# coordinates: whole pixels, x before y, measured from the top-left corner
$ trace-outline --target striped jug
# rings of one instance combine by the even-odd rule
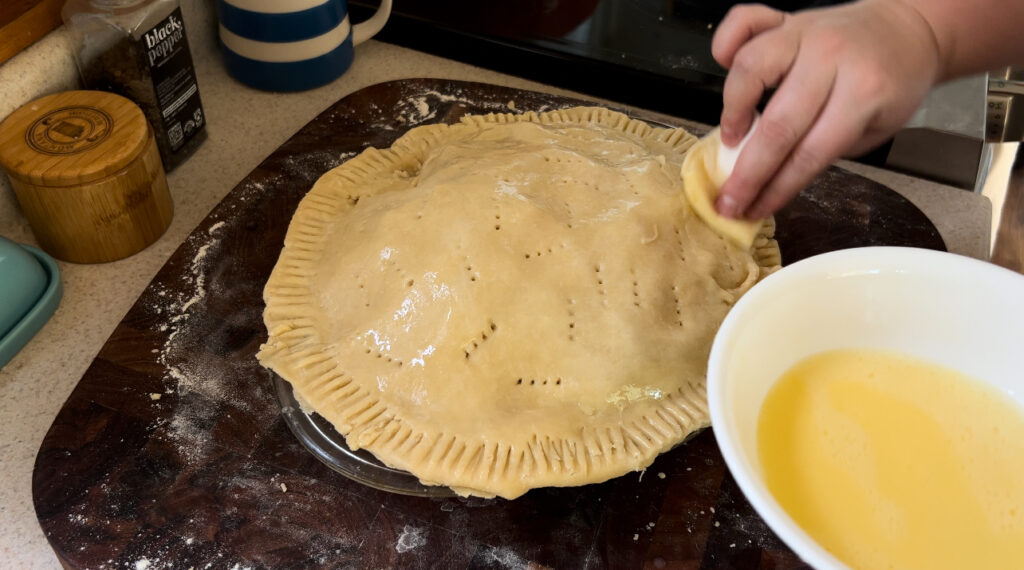
[[[391,12],[392,0],[381,0],[381,5],[369,20],[355,25],[350,23],[346,0],[217,0],[219,31],[226,68],[233,77],[246,85],[267,91],[299,91],[321,86],[341,76],[352,64],[354,46],[370,38],[382,29]]]

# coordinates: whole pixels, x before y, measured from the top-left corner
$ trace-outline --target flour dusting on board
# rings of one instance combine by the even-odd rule
[[[220,246],[219,235],[226,222],[219,221],[203,233],[193,233],[184,245],[193,252],[180,287],[173,289],[167,286],[156,291],[163,304],[156,309],[165,319],[158,329],[169,333],[158,355],[158,360],[165,368],[166,394],[178,393],[179,399],[166,427],[166,435],[173,439],[184,459],[193,464],[206,453],[211,437],[209,427],[220,410],[216,402],[226,397],[224,387],[201,360],[187,356],[187,347],[203,316],[199,308],[208,293],[207,268],[208,256]],[[185,398],[192,392],[204,392],[208,398]]]
[[[405,525],[396,542],[395,550],[400,553],[404,553],[422,546],[427,543],[427,533],[426,529]]]
[[[251,309],[218,316],[212,316],[207,303],[212,292],[217,297],[230,299],[231,292],[218,289],[211,292],[211,287],[223,288],[229,281],[222,260],[214,263],[214,259],[220,259],[221,237],[227,222],[218,220],[204,232],[195,232],[184,243],[188,263],[179,273],[179,282],[172,284],[154,285],[157,301],[152,310],[162,317],[158,329],[167,335],[156,359],[164,368],[164,394],[178,396],[168,403],[171,413],[162,426],[164,435],[171,439],[186,463],[196,464],[206,456],[212,443],[212,428],[221,417],[235,410],[258,412],[253,398],[236,397],[237,379],[251,377],[252,362],[222,354],[219,346],[231,341],[231,331],[259,318]],[[169,399],[149,397],[155,405],[161,405]]]
[[[461,89],[456,89],[450,94],[432,90],[422,91],[418,90],[397,102],[393,108],[385,108],[374,105],[369,106],[379,121],[372,126],[379,130],[395,130],[390,120],[397,118],[398,125],[411,127],[416,126],[436,118],[438,112],[441,108],[440,103],[455,103],[462,104],[468,107],[483,108],[487,111],[496,113],[516,111],[517,107],[514,101],[505,99],[490,101],[483,101]],[[546,105],[542,105],[534,109],[541,112],[551,109]]]
[[[490,564],[498,564],[502,568],[508,570],[527,570],[529,567],[528,561],[507,548],[499,547],[487,547],[480,552],[483,562]]]
[[[175,296],[166,288],[158,290],[157,294],[166,300],[167,304],[157,310],[166,315],[166,321],[160,325],[160,330],[170,332],[159,354],[159,362],[166,367],[166,375],[177,381],[179,393],[183,388],[193,387],[197,379],[196,371],[188,369],[189,365],[172,358],[177,347],[175,341],[178,336],[189,327],[192,316],[193,307],[207,296],[205,267],[207,257],[211,249],[217,247],[221,241],[216,237],[225,222],[221,221],[208,228],[205,238],[199,234],[192,234],[185,244],[194,248],[194,252],[185,281],[182,293]]]

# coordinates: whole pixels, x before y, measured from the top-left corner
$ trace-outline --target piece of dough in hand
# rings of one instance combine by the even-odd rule
[[[715,128],[690,148],[682,166],[681,173],[684,183],[684,191],[687,201],[700,218],[714,231],[741,248],[749,250],[764,221],[726,218],[718,213],[714,205],[722,185],[731,173],[734,160],[727,164],[719,164],[719,153],[723,146],[718,128]]]

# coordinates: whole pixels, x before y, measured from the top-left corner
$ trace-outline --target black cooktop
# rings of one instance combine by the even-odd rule
[[[377,39],[479,66],[616,101],[713,124],[718,122],[725,71],[711,57],[710,46],[715,27],[736,2],[732,0],[395,0],[391,19]],[[766,3],[786,11],[842,3],[838,0],[771,0]],[[368,17],[379,3],[375,0],[351,0],[353,20],[357,22]]]

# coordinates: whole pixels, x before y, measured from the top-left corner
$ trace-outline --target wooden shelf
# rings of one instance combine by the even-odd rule
[[[57,27],[62,24],[60,12],[65,0],[4,0],[0,5],[0,64],[5,62]]]

